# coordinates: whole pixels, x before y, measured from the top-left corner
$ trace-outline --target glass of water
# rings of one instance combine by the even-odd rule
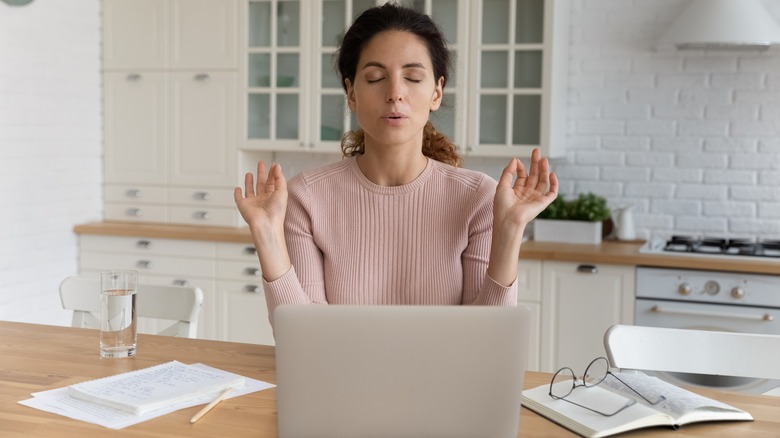
[[[100,355],[105,358],[114,358],[131,357],[136,354],[137,340],[136,296],[138,277],[138,272],[133,270],[113,270],[101,272],[101,312]]]

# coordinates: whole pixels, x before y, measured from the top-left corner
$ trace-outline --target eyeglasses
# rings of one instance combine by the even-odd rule
[[[611,413],[606,413],[583,405],[570,400],[566,399],[577,387],[583,387],[588,388],[596,386],[605,380],[608,375],[615,378],[629,389],[651,405],[655,405],[666,399],[662,395],[654,402],[649,400],[611,372],[609,371],[609,367],[607,359],[603,357],[598,357],[591,362],[586,369],[580,384],[572,369],[568,367],[564,367],[558,370],[554,375],[551,381],[549,393],[550,397],[557,400],[562,400],[588,410],[607,417],[613,416],[636,403],[634,399],[629,399],[626,404]]]

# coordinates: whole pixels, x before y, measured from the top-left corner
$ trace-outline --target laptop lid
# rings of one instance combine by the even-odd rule
[[[377,437],[517,437],[525,366],[527,362],[530,312],[522,307],[448,306],[309,306],[280,306],[275,312],[278,433],[280,438]]]

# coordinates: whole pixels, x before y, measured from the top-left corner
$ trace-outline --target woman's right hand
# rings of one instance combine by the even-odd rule
[[[268,281],[272,281],[284,274],[290,267],[289,256],[287,252],[284,235],[284,224],[288,195],[286,181],[279,164],[273,164],[266,175],[266,164],[262,161],[258,161],[256,181],[251,171],[245,175],[244,190],[239,187],[234,188],[234,200],[244,220],[249,226],[258,255],[264,278]]]

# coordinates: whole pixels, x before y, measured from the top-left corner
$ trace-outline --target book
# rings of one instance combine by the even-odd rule
[[[592,438],[605,437],[637,429],[658,426],[666,426],[677,428],[690,423],[713,421],[750,421],[754,418],[748,413],[730,405],[694,393],[654,377],[643,374],[616,373],[619,378],[649,400],[659,400],[662,395],[665,399],[652,406],[618,380],[609,375],[603,382],[593,387],[578,387],[565,399],[606,413],[617,411],[634,399],[634,404],[612,416],[605,416],[563,400],[553,399],[549,394],[550,384],[523,391],[522,396],[522,405],[584,437]],[[561,382],[570,387],[571,382]]]
[[[136,415],[142,415],[152,411],[174,405],[209,394],[216,395],[228,387],[238,388],[244,384],[244,378],[230,373],[184,364],[177,361],[172,361],[159,365],[75,384],[68,387],[68,396],[83,401],[99,404]]]

